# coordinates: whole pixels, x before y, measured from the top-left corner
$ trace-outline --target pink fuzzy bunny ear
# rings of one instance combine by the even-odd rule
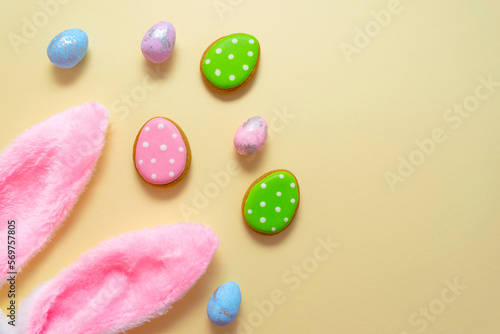
[[[186,224],[167,225],[135,231],[108,240],[86,253],[78,260],[55,277],[38,288],[21,304],[18,322],[20,334],[104,334],[121,333],[155,317],[166,313],[171,304],[183,296],[206,270],[218,245],[218,238],[211,229],[201,224]]]
[[[19,272],[25,263],[44,246],[67,215],[90,178],[94,167],[104,145],[109,113],[104,106],[97,103],[89,103],[66,110],[22,132],[0,155],[0,239],[5,241],[0,244],[0,286],[5,282],[9,272]],[[10,234],[9,240],[15,249],[15,262],[9,262],[7,246],[7,228],[15,230],[15,234]]]

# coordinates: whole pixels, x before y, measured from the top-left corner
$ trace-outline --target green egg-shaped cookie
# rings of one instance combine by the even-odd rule
[[[263,175],[253,182],[247,191],[243,200],[242,207],[242,211],[244,219],[251,228],[259,232],[266,234],[274,234],[283,231],[293,220],[295,216],[299,205],[300,197],[300,192],[297,180],[293,174],[287,170],[281,169],[271,171]]]
[[[253,35],[239,33],[223,37],[217,40],[207,48],[202,57],[200,64],[200,68],[204,81],[208,86],[216,91],[224,93],[232,93],[244,87],[253,77],[258,67],[260,56],[260,46],[258,41]]]

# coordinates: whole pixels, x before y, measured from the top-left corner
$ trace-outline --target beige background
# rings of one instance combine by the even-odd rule
[[[37,0],[2,2],[0,26],[0,110],[1,114],[0,149],[5,148],[24,129],[72,106],[94,100],[106,105],[112,113],[108,140],[94,176],[69,218],[45,250],[28,265],[18,279],[19,296],[24,299],[38,283],[48,280],[77,259],[82,252],[115,235],[149,226],[189,220],[202,222],[214,228],[222,242],[206,274],[169,313],[128,333],[278,333],[413,334],[417,333],[496,334],[500,331],[500,107],[500,87],[484,87],[479,78],[500,82],[500,5],[498,1],[432,0],[370,1],[266,1],[262,0],[148,1],[62,1],[51,17],[44,14]],[[194,164],[187,178],[174,189],[154,189],[141,181],[133,167],[131,155],[135,135],[146,120],[157,115],[169,117],[182,126],[191,143]],[[260,175],[274,168],[288,168],[296,174],[302,190],[301,207],[294,223],[284,233],[271,237],[262,236],[247,229],[240,215],[241,200],[249,184]],[[253,82],[241,92],[227,97],[210,92],[201,79],[198,67],[203,50],[215,39],[234,32],[248,32],[259,38],[262,49],[261,63]],[[76,27],[87,31],[90,49],[82,63],[70,70],[58,70],[46,57],[47,43],[60,31]],[[240,284],[244,299],[236,322],[222,329],[209,323],[205,309],[209,297],[219,284],[233,279]],[[159,20],[170,20],[177,29],[177,42],[172,57],[160,67],[149,65],[140,52],[140,41],[147,29]],[[233,134],[242,122],[255,114],[267,118],[271,134],[264,150],[254,159],[239,159],[232,145]],[[455,105],[480,101],[470,116],[463,117],[449,109]],[[282,292],[277,304],[263,316],[256,305]],[[391,19],[380,28],[370,11],[392,10]],[[435,149],[429,157],[419,153],[416,141],[428,143],[435,139]],[[317,249],[329,236],[337,245],[331,254]],[[229,182],[216,185],[211,176],[232,172]],[[405,177],[394,179],[402,160],[412,160],[416,166],[400,168]],[[26,21],[38,23],[37,31],[22,31]],[[26,40],[15,48],[9,40],[16,34]],[[371,37],[363,40],[355,31],[367,28]],[[0,291],[0,306],[6,308],[6,288]],[[385,177],[394,172],[392,187]],[[459,284],[454,294],[447,285]],[[291,272],[295,266],[303,269],[301,274]],[[352,55],[344,54],[350,44]],[[473,98],[478,91],[483,100]]]

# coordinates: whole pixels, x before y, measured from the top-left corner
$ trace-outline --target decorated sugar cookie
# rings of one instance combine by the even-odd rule
[[[207,48],[202,57],[200,67],[204,81],[208,86],[216,91],[224,93],[232,93],[244,87],[253,77],[258,67],[260,56],[260,46],[258,41],[254,36],[247,34],[233,34],[218,39]]]
[[[191,153],[189,143],[182,129],[174,121],[161,117],[156,117],[149,120],[140,130],[136,138],[133,156],[136,169],[143,180],[152,185],[168,187],[174,185],[183,179],[189,170],[191,162]]]
[[[263,175],[253,182],[245,194],[242,205],[243,217],[246,222],[252,229],[265,234],[274,234],[283,231],[293,220],[295,216],[299,205],[300,197],[300,192],[297,180],[293,174],[287,170],[282,169],[271,171]]]

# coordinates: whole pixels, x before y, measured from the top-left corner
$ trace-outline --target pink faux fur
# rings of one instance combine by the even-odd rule
[[[29,128],[16,138],[17,139],[0,154],[0,286],[6,281],[8,271],[20,271],[23,265],[42,248],[67,215],[90,178],[94,167],[103,148],[108,123],[107,118],[109,114],[105,107],[97,103],[88,103],[83,105],[71,108]],[[16,220],[16,265],[13,270],[7,267],[7,220]]]
[[[184,224],[167,225],[135,231],[107,240],[95,248],[87,252],[78,260],[55,277],[35,290],[21,305],[18,323],[22,334],[105,334],[120,333],[128,329],[135,327],[152,318],[166,313],[171,304],[183,296],[206,270],[218,245],[218,238],[211,229],[201,224],[182,223]]]

